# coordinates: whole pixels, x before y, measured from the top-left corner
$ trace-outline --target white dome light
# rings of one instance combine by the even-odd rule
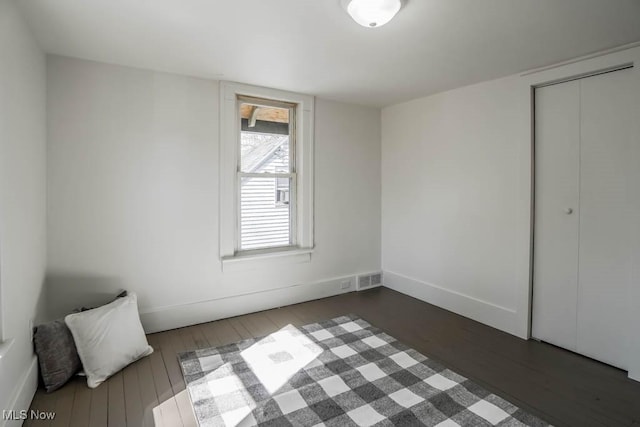
[[[346,10],[353,19],[359,24],[365,27],[372,28],[379,27],[389,22],[397,13],[401,7],[401,0],[347,0]]]

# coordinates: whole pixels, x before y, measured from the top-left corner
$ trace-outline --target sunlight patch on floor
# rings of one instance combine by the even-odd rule
[[[268,391],[272,395],[285,384],[297,372],[306,366],[322,353],[322,349],[312,341],[304,334],[292,325],[288,325],[277,332],[271,334],[240,353],[256,376]]]
[[[302,332],[292,325],[288,325],[277,331],[265,337],[240,353],[250,369],[266,390],[272,397],[299,371],[315,361],[318,356],[322,353],[322,349]],[[234,409],[224,412],[221,416],[225,426],[240,426],[249,425],[254,421],[250,414],[259,404],[254,400],[240,377],[235,374],[231,363],[225,363],[219,353],[199,359],[205,371],[211,370],[203,379],[207,384],[208,394],[215,397],[224,396],[226,406]],[[153,418],[157,426],[165,425],[167,418],[178,416],[179,410],[173,397],[153,408]],[[180,394],[188,392],[184,389]]]

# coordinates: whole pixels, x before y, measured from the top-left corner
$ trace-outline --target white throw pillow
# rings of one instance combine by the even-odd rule
[[[106,305],[79,313],[71,314],[65,317],[65,322],[71,331],[87,378],[87,383],[90,388],[95,388],[112,375],[133,362],[152,353],[153,349],[148,343],[140,321],[137,304],[137,298],[134,293],[130,293],[125,297],[121,297]]]

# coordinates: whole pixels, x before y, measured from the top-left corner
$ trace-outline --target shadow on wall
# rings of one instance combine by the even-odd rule
[[[62,317],[81,307],[92,308],[111,302],[115,298],[117,294],[123,290],[121,279],[117,277],[62,274],[53,274],[47,276],[45,282],[46,315],[47,320],[51,320]]]
[[[49,320],[49,313],[48,302],[46,296],[46,277],[44,280],[43,286],[41,286],[40,291],[35,303],[34,318],[34,325],[38,325],[45,322],[45,321]]]

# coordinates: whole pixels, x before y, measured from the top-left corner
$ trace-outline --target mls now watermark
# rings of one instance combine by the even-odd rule
[[[51,411],[27,410],[3,410],[2,415],[3,420],[52,420],[56,417],[56,413]]]

